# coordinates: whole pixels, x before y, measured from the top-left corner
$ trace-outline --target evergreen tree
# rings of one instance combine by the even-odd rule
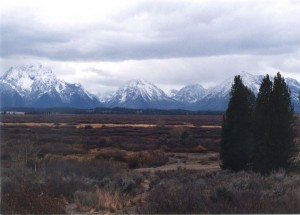
[[[286,169],[290,167],[291,161],[296,151],[293,139],[294,139],[294,132],[293,128],[294,116],[294,111],[293,106],[291,102],[291,93],[283,77],[282,78],[279,72],[274,79],[274,83],[272,92],[270,98],[270,112],[271,116],[270,123],[270,143],[268,155],[268,160],[270,163],[270,167],[269,171],[276,170],[280,168],[284,168]]]
[[[254,135],[254,139],[255,147],[253,155],[253,164],[254,170],[258,171],[262,173],[266,173],[270,167],[272,161],[268,160],[270,159],[269,151],[270,152],[269,148],[271,144],[271,138],[270,134],[271,120],[272,119],[271,112],[271,105],[270,100],[273,88],[273,84],[268,75],[266,75],[263,79],[260,87],[256,101],[256,106],[254,122],[255,121]]]
[[[254,113],[255,101],[255,97],[251,90],[246,87],[243,83],[239,75],[234,77],[234,82],[231,89],[229,102],[228,107],[224,116],[223,117],[222,130],[221,151],[220,155],[221,161],[221,169],[230,169],[234,171],[237,171],[248,168],[251,161],[251,152],[253,148],[252,133],[253,117]]]
[[[255,146],[253,159],[254,161],[254,170],[261,172],[263,174],[268,174],[272,171],[281,168],[288,168],[296,150],[293,140],[294,136],[293,125],[293,107],[291,101],[291,94],[286,83],[279,73],[274,79],[274,85],[270,80],[268,74],[263,80],[258,95],[256,103],[255,120]]]

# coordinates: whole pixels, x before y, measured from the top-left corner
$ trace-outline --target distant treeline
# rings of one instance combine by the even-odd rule
[[[221,115],[225,113],[222,111],[193,111],[178,109],[163,110],[159,109],[138,109],[118,108],[120,107],[112,108],[104,108],[84,109],[80,109],[69,107],[44,108],[36,108],[20,107],[14,108],[8,107],[6,108],[1,108],[1,114],[15,114],[19,113],[30,114],[131,114],[150,115],[154,114],[161,115]]]

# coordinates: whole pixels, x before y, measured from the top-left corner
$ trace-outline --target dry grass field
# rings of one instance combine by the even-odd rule
[[[183,115],[177,116],[165,115],[72,115],[65,114],[61,115],[1,115],[1,213],[33,213],[37,214],[72,213],[256,213],[300,213],[300,175],[283,171],[275,173],[268,177],[263,177],[254,173],[233,173],[221,171],[219,167],[219,157],[221,125],[222,116],[210,115],[199,115],[195,116]],[[298,130],[298,123],[294,126]]]

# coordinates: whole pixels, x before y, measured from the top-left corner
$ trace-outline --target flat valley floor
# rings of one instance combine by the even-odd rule
[[[44,115],[2,115],[0,124],[1,130],[1,168],[2,172],[1,191],[1,213],[208,213],[243,212],[235,206],[228,208],[232,199],[236,198],[227,188],[234,178],[252,178],[246,173],[237,176],[220,170],[219,161],[220,140],[222,115],[118,115],[50,114]],[[264,212],[263,206],[253,209],[243,206],[247,212]],[[171,199],[175,206],[159,198]],[[258,180],[256,174],[252,180]],[[26,201],[21,206],[20,201]],[[298,123],[294,125],[298,130]],[[281,177],[285,180],[285,173]]]

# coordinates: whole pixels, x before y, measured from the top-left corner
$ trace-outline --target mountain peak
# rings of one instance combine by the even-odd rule
[[[38,83],[40,84],[51,85],[56,84],[57,80],[54,74],[50,68],[49,67],[45,67],[40,64],[33,64],[35,65],[31,65],[21,66],[11,67],[3,76],[1,79],[8,83],[12,85],[22,94],[27,93],[27,92],[32,90],[33,86],[33,85]]]
[[[39,106],[39,107],[46,106],[44,107],[53,106],[62,106],[71,104],[78,107],[87,106],[93,106],[98,104],[98,100],[94,96],[88,92],[79,84],[70,84],[63,81],[58,80],[55,75],[50,68],[37,63],[37,64],[21,66],[11,67],[0,79],[0,85],[5,86],[6,89],[10,89],[10,91],[13,91],[23,99],[24,104],[20,105]],[[3,90],[2,94],[6,93]],[[86,102],[81,104],[80,102]]]
[[[240,76],[254,76],[254,75],[246,71],[242,71],[240,74]]]
[[[262,81],[263,77],[262,75],[254,75],[247,72],[243,72],[241,76],[243,83],[251,89],[255,94],[258,93],[260,85]]]
[[[139,79],[135,79],[129,81],[126,83],[116,91],[109,102],[110,106],[115,107],[117,106],[122,107],[138,108],[140,107],[163,108],[167,107],[166,103],[170,102],[171,100],[162,90],[153,84],[147,81]]]
[[[192,85],[188,85],[179,90],[177,94],[174,97],[175,100],[182,102],[194,103],[201,99],[204,95],[205,96],[206,91],[204,87],[203,89],[203,86],[199,84],[190,84]]]
[[[124,84],[127,86],[138,86],[140,87],[148,85],[153,85],[153,84],[145,80],[141,79],[133,79]]]
[[[161,96],[166,96],[164,92],[155,85],[154,84],[142,79],[134,79],[132,80],[131,80],[126,83],[120,89],[120,91],[129,93],[130,94],[134,96],[134,98],[140,96],[148,100],[151,100],[152,97]]]
[[[16,71],[20,71],[21,70],[22,72],[31,73],[35,72],[40,73],[46,73],[53,74],[52,70],[51,69],[51,68],[41,65],[43,64],[37,63],[35,64],[27,65],[23,65],[12,67],[6,72]]]
[[[189,84],[191,85],[187,85],[183,88],[187,88],[198,89],[204,90],[204,87],[200,84]]]
[[[11,67],[2,77],[8,81],[10,80],[14,80],[22,78],[28,78],[32,80],[38,79],[41,78],[56,79],[55,75],[54,74],[51,69],[51,68],[43,66],[44,65],[38,64],[33,64],[35,65],[31,65],[21,66]]]

